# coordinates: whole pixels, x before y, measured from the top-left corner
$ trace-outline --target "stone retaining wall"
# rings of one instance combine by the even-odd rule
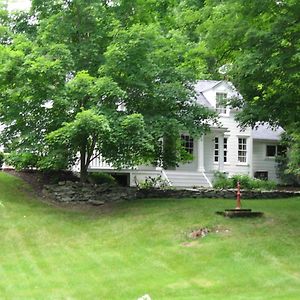
[[[114,202],[118,201],[135,199],[137,190],[134,188],[125,187],[113,186],[106,184],[101,185],[89,184],[83,184],[79,182],[73,182],[67,181],[65,182],[59,182],[59,184],[53,185],[45,185],[43,191],[44,195],[53,199],[60,202],[86,202],[90,204],[97,205],[101,205],[107,202]]]
[[[139,190],[137,193],[137,198],[209,198],[236,199],[236,189],[189,189],[177,190],[178,189],[171,190],[164,190],[152,189],[148,190],[147,189],[143,190]],[[247,199],[267,199],[284,198],[295,197],[300,196],[300,191],[297,192],[293,191],[276,191],[278,190],[270,191],[263,191],[241,190],[242,198]]]
[[[113,186],[106,184],[100,185],[88,184],[84,184],[77,182],[66,181],[55,185],[45,185],[43,191],[44,195],[60,202],[84,202],[95,205],[101,205],[107,202],[113,202],[127,200],[154,198],[174,198],[178,199],[191,198],[210,198],[235,199],[236,195],[236,190],[232,189],[225,190],[207,189],[168,189],[164,190],[156,189],[141,189],[125,187]],[[242,191],[242,198],[247,199],[269,199],[295,197],[300,196],[300,192],[286,191]]]

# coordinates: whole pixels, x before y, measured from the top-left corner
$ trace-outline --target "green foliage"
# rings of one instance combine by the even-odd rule
[[[138,183],[138,188],[143,189],[153,189],[155,188],[164,189],[169,187],[169,183],[164,179],[163,179],[161,175],[160,176],[154,177],[149,176],[142,182]]]
[[[71,145],[72,149],[79,152],[83,141],[86,141],[90,143],[95,143],[95,139],[104,139],[110,130],[109,126],[108,121],[104,115],[99,115],[91,110],[86,110],[77,114],[74,121],[62,124],[64,125],[56,131],[51,132],[48,136],[49,143],[59,144],[63,146]]]
[[[299,19],[300,7],[300,2],[295,0],[277,1],[246,1],[242,2],[238,0],[218,1],[211,0],[206,2],[205,13],[206,20],[202,25],[202,33],[205,37],[205,42],[211,53],[212,59],[212,67],[216,75],[220,77],[218,71],[220,67],[227,66],[226,78],[231,80],[244,98],[237,101],[233,100],[231,104],[242,109],[238,111],[237,118],[242,126],[255,126],[258,122],[279,125],[284,128],[289,135],[293,136],[295,146],[291,148],[286,171],[299,177],[299,167],[300,155],[299,144],[300,126],[299,122],[300,108],[300,78],[299,69],[300,57],[299,53],[300,25]]]
[[[21,170],[35,167],[37,164],[39,158],[37,154],[35,154],[28,152],[22,152],[20,153],[16,152],[12,152],[5,157],[5,161],[8,165],[12,166],[17,170]]]
[[[5,157],[4,153],[0,151],[0,167],[1,169],[4,162]]]
[[[299,156],[300,150],[300,139],[297,139],[297,134],[294,134],[294,136],[289,135],[285,133],[281,137],[280,146],[287,150],[281,152],[276,158],[277,168],[277,173],[283,183],[287,185],[300,185],[300,177],[299,170],[300,160]]]
[[[275,189],[277,185],[276,182],[269,180],[262,180],[254,178],[252,178],[247,175],[235,175],[229,178],[223,173],[219,172],[216,172],[214,178],[213,182],[213,186],[214,188],[229,189],[233,189],[237,188],[237,182],[240,182],[241,189],[246,189],[253,190],[251,189],[264,190],[270,190]]]
[[[15,15],[10,24],[14,34],[9,43],[0,45],[0,122],[6,125],[5,130],[1,133],[3,142],[9,151],[38,153],[37,167],[43,169],[67,167],[75,163],[75,154],[80,151],[80,162],[85,174],[89,163],[93,158],[93,153],[101,152],[105,160],[118,167],[146,163],[173,165],[186,158],[178,146],[178,141],[172,144],[176,149],[163,153],[162,142],[171,130],[174,138],[183,130],[196,136],[206,132],[215,120],[215,114],[207,109],[197,105],[191,100],[194,96],[193,85],[195,78],[207,74],[206,61],[200,56],[205,50],[205,44],[198,45],[192,21],[198,17],[192,15],[195,7],[201,7],[193,1],[168,0],[161,3],[150,1],[125,1],[113,2],[92,0],[88,1],[47,1],[33,0],[30,14]],[[96,131],[96,117],[106,118],[110,132],[103,135]],[[82,111],[94,111],[91,120],[77,119]],[[185,21],[179,24],[180,17],[176,19],[177,9],[184,14]],[[123,111],[117,110],[120,104],[127,108]],[[185,22],[189,24],[185,34]],[[164,126],[171,123],[169,129]]]
[[[109,123],[105,115],[98,114],[91,110],[82,111],[76,115],[74,121],[64,123],[62,127],[50,133],[47,137],[49,145],[49,151],[50,155],[57,154],[57,153],[63,157],[65,156],[66,161],[72,162],[75,155],[79,151],[81,159],[81,176],[82,182],[86,180],[88,166],[93,159],[96,150],[101,151],[103,141],[105,141],[110,131]],[[56,163],[54,159],[49,162]]]
[[[108,138],[104,142],[101,151],[106,160],[118,168],[122,167],[138,165],[152,162],[154,150],[153,145],[153,138],[146,128],[144,118],[141,114],[134,113],[134,114],[122,116],[118,118],[112,118],[110,123],[112,129]]]
[[[298,185],[300,181],[300,133],[298,129],[291,132],[291,141],[290,148],[288,154],[288,159],[289,157],[288,163],[288,167],[286,171],[287,173],[295,175],[297,179]]]
[[[244,97],[244,111],[240,113],[240,121],[246,125],[253,125],[258,121],[269,122],[273,124],[278,123],[284,127],[298,121],[299,109],[295,102],[299,97],[299,72],[297,67],[299,63],[299,42],[300,26],[298,21],[300,6],[299,1],[289,0],[281,2],[271,1],[266,1],[262,4],[256,1],[242,3],[237,0],[231,0],[224,2],[208,1],[206,8],[208,15],[207,21],[203,24],[203,28],[206,32],[206,40],[215,58],[215,66],[216,70],[224,64],[230,64],[231,67],[227,75]]]
[[[127,112],[132,113],[137,111],[143,115],[147,131],[152,134],[156,157],[152,157],[152,162],[158,162],[167,167],[172,167],[182,160],[182,154],[178,140],[180,132],[186,131],[196,136],[206,132],[209,128],[210,121],[215,121],[215,113],[191,101],[194,95],[192,83],[195,79],[195,75],[186,55],[192,45],[185,36],[174,30],[165,35],[158,24],[136,24],[128,28],[118,31],[105,53],[106,64],[99,70],[104,76],[111,75],[113,80],[127,93],[125,103]]]
[[[107,173],[97,172],[90,172],[88,175],[88,180],[90,183],[99,184],[116,184],[116,179],[111,175]]]
[[[228,188],[232,188],[233,184],[232,180],[229,179],[225,173],[221,172],[216,172],[214,173],[213,186],[215,188],[225,189]]]

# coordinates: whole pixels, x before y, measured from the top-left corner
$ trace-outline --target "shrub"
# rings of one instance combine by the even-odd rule
[[[145,181],[142,182],[138,184],[138,187],[142,189],[149,189],[158,188],[163,189],[169,187],[167,180],[163,179],[161,175],[157,177],[152,177],[150,176],[146,177]]]
[[[227,175],[223,173],[218,171],[217,173],[216,171],[214,175],[213,186],[215,188],[223,189],[228,188],[233,188],[233,183],[231,179],[232,178],[228,178]]]
[[[214,176],[213,187],[216,188],[236,188],[237,186],[237,182],[240,182],[240,185],[242,189],[258,189],[271,190],[276,188],[276,182],[274,181],[268,180],[270,181],[252,178],[247,175],[235,175],[230,178],[228,178],[225,174],[220,172],[216,172]]]
[[[74,182],[79,181],[79,177],[75,175],[72,171],[66,170],[45,170],[41,171],[35,171],[40,174],[41,178],[42,181],[48,184],[56,184],[61,181],[70,181]]]
[[[90,183],[99,184],[105,184],[103,183],[112,184],[116,184],[116,179],[111,175],[107,173],[99,172],[90,172],[88,176],[88,180]]]
[[[238,182],[240,183],[241,188],[246,189],[255,189],[254,179],[249,177],[250,176],[244,175],[234,175],[233,177],[232,175],[232,180],[233,188],[236,187]]]
[[[276,189],[277,185],[276,181],[268,180],[252,179],[250,189],[270,190],[272,190]]]
[[[4,161],[4,153],[2,152],[0,152],[0,170],[2,168]]]
[[[17,170],[28,169],[36,167],[38,159],[38,156],[34,154],[27,152],[18,153],[16,152],[12,152],[6,156],[5,160],[7,163],[7,164],[12,166]]]

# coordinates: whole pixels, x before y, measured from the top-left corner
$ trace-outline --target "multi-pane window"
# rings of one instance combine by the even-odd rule
[[[219,138],[217,137],[215,137],[214,142],[214,162],[218,162],[219,160]],[[224,138],[224,145],[223,143],[224,151],[224,162],[227,162],[227,150],[228,148],[227,149],[228,142],[227,144],[228,139],[226,138]]]
[[[238,162],[246,163],[247,161],[247,139],[245,138],[238,138]]]
[[[217,137],[215,137],[214,144],[214,162],[218,162],[219,160],[219,138]]]
[[[227,152],[228,146],[227,148],[228,144],[227,141],[229,140],[226,138],[224,138],[224,162],[227,162]]]
[[[227,94],[225,93],[216,93],[216,111],[221,114],[226,114],[226,106],[224,104],[227,98]]]
[[[276,145],[267,145],[266,148],[266,156],[269,157],[275,157],[276,155],[276,151],[277,153],[276,149]]]
[[[182,134],[181,135],[181,142],[186,152],[191,153],[189,154],[193,154],[194,142],[193,138],[188,135]]]
[[[278,155],[281,156],[279,155],[284,155],[286,152],[286,148],[280,145],[267,145],[266,148],[266,157],[274,157]]]

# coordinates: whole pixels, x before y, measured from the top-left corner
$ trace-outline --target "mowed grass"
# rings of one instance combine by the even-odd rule
[[[296,299],[300,299],[300,199],[244,201],[242,206],[265,212],[265,217],[260,219],[227,219],[214,213],[215,211],[234,206],[234,201],[209,199],[205,200],[190,199],[174,200],[145,200],[120,203],[109,209],[102,210],[98,208],[82,211],[54,207],[35,198],[28,193],[28,187],[19,179],[0,173],[0,232],[1,236],[0,249],[0,299],[75,299],[134,300],[145,294],[149,294],[153,300],[172,299],[184,300],[237,299]],[[199,227],[219,228],[219,233],[212,232],[203,239],[191,240],[186,236],[191,230]]]

